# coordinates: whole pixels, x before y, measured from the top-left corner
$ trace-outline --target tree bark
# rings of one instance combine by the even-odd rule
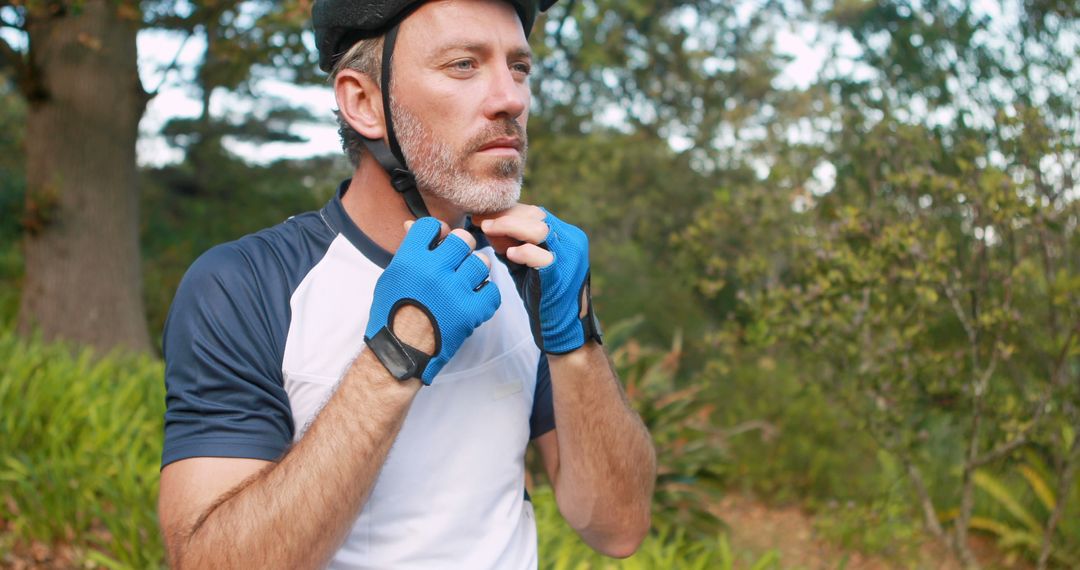
[[[135,151],[138,124],[146,105],[146,96],[138,77],[135,39],[140,23],[138,6],[129,1],[86,0],[75,7],[57,2],[28,18],[30,62],[38,83],[37,94],[28,93],[25,238],[25,276],[18,326],[24,334],[38,329],[47,340],[62,339],[106,350],[119,347],[139,351],[150,350],[141,285],[137,177]]]

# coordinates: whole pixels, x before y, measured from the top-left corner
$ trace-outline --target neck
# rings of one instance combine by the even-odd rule
[[[354,173],[347,191],[342,200],[345,210],[354,223],[371,239],[381,247],[392,253],[396,252],[405,235],[404,222],[414,219],[403,198],[391,185],[388,174],[371,156],[365,153]],[[465,219],[465,213],[440,199],[423,193],[423,198],[430,215],[446,223],[452,228],[463,227]]]

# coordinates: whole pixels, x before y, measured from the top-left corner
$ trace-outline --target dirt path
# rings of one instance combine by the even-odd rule
[[[797,507],[771,507],[746,496],[728,495],[714,510],[730,527],[732,546],[737,550],[748,550],[761,554],[774,549],[779,552],[782,567],[789,569],[820,570],[902,570],[912,568],[922,570],[961,570],[961,566],[951,559],[941,547],[930,540],[921,546],[914,560],[893,561],[881,556],[868,555],[842,549],[826,541],[815,532],[811,515]],[[1008,564],[990,541],[977,537],[972,540],[972,549],[984,568],[1027,570],[1031,567],[1022,563]]]

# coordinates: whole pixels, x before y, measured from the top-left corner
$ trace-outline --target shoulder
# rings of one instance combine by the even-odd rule
[[[277,279],[286,281],[282,285],[294,282],[323,256],[335,234],[321,221],[318,212],[309,212],[291,218],[277,225],[213,247],[197,258],[189,268],[180,285],[178,295],[186,288],[195,288],[206,294],[216,290],[232,293],[241,293],[258,284],[265,286]]]
[[[185,344],[195,337],[202,337],[212,332],[228,338],[240,335],[253,341],[255,336],[271,336],[260,341],[280,346],[289,318],[288,300],[292,292],[310,269],[321,259],[333,238],[331,231],[319,218],[318,212],[309,212],[289,219],[277,225],[213,247],[198,257],[187,270],[176,291],[164,331],[165,354],[168,359],[177,339]]]
[[[165,327],[163,342],[166,394],[164,465],[187,457],[242,457],[273,460],[283,451],[294,434],[288,396],[285,392],[281,364],[291,316],[289,301],[290,293],[323,253],[332,238],[325,226],[318,226],[315,213],[296,217],[271,228],[214,247],[202,254],[189,268],[176,292]]]

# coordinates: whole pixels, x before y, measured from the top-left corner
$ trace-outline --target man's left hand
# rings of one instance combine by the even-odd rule
[[[495,216],[472,216],[500,256],[505,258],[514,276],[533,325],[534,338],[541,349],[550,354],[563,354],[574,351],[591,339],[600,340],[600,330],[592,309],[587,236],[582,230],[561,220],[541,207],[519,204]]]

